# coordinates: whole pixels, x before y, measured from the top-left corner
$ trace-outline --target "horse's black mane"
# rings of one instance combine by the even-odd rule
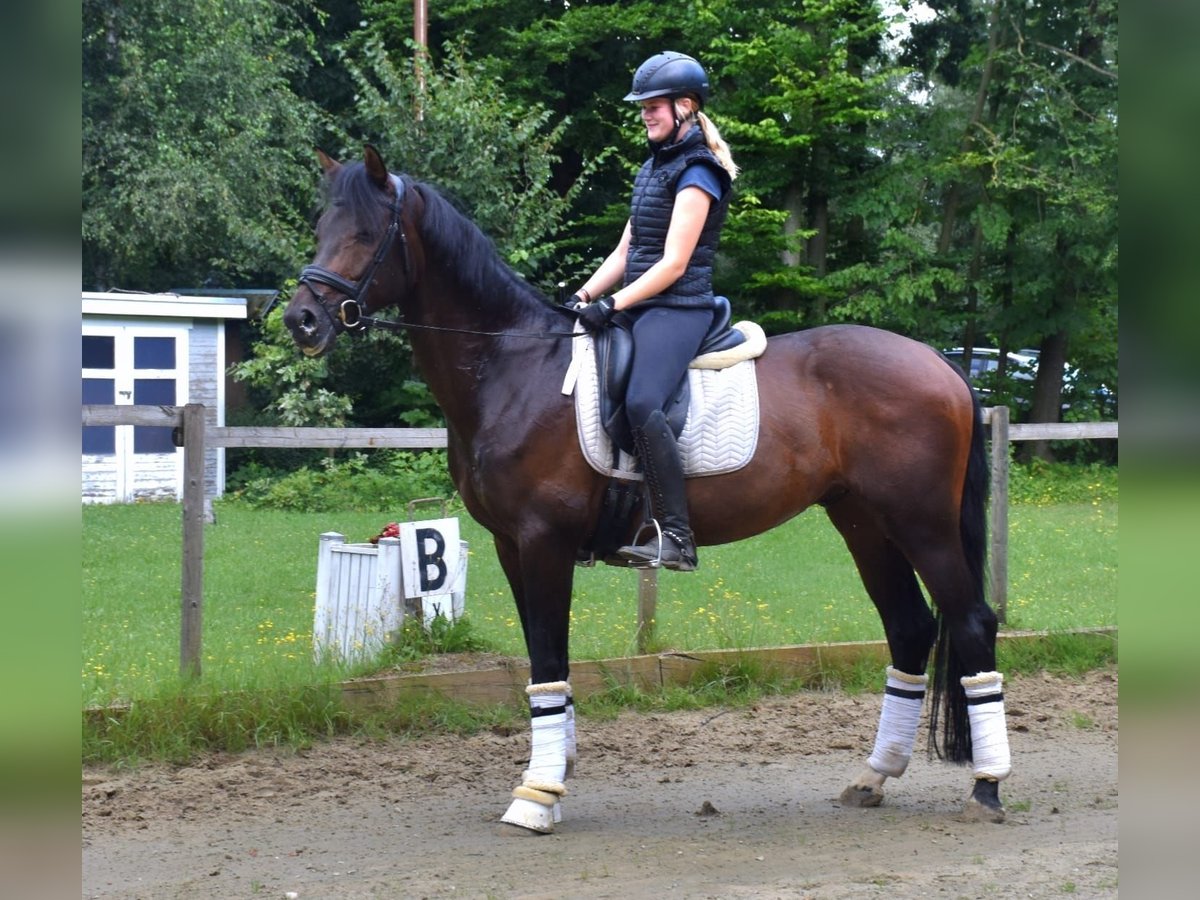
[[[458,210],[432,185],[401,176],[407,190],[417,190],[425,203],[420,225],[421,240],[426,251],[468,289],[486,285],[489,294],[515,295],[545,303],[544,296],[516,273],[502,260],[493,243],[468,216]],[[367,174],[365,164],[361,161],[342,166],[328,186],[326,208],[337,206],[340,212],[352,216],[357,230],[375,241],[381,238],[387,222],[377,187]]]

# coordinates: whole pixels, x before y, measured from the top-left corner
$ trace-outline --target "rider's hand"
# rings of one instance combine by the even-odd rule
[[[611,297],[602,297],[581,308],[577,308],[578,319],[585,329],[591,332],[598,332],[608,325],[615,313],[615,306]]]

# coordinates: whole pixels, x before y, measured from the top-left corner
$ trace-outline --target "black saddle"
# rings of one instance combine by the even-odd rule
[[[625,417],[624,403],[633,357],[633,340],[628,318],[618,313],[608,327],[593,335],[599,384],[598,400],[601,425],[616,447],[630,455],[634,453],[633,439]],[[731,327],[732,309],[727,297],[714,297],[714,316],[712,324],[696,356],[732,349],[745,341],[745,334]],[[686,371],[663,409],[676,439],[681,435],[686,421],[690,397],[690,384]]]

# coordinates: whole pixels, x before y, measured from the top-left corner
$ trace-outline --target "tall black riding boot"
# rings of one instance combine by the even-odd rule
[[[650,416],[644,428],[634,428],[633,433],[636,449],[642,463],[651,514],[658,524],[648,542],[621,547],[618,553],[635,567],[641,568],[658,566],[681,571],[693,571],[698,563],[694,538],[689,523],[683,469],[676,441],[664,413],[657,411]]]

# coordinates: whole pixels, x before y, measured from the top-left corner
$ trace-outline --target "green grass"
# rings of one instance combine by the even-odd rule
[[[821,642],[883,639],[882,627],[839,535],[819,511],[810,511],[774,531],[737,544],[702,549],[700,570],[690,575],[663,574],[658,581],[656,643],[659,649],[694,650]],[[1016,507],[1010,513],[1009,628],[1032,630],[1059,630],[1116,624],[1116,501]],[[600,567],[577,571],[572,611],[571,647],[573,659],[603,658],[635,654],[637,578],[627,570]],[[467,607],[477,634],[506,654],[523,655],[520,631],[509,592],[488,549],[469,536],[472,546]]]
[[[466,621],[427,632],[412,628],[376,660],[345,668],[313,662],[311,647],[318,534],[338,530],[351,541],[364,541],[401,514],[264,510],[229,501],[217,503],[217,524],[206,527],[203,678],[189,682],[178,677],[181,511],[176,503],[83,508],[82,634],[81,693],[87,708],[126,701],[122,714],[96,708],[83,717],[83,760],[129,766],[144,758],[184,762],[206,749],[230,751],[281,744],[296,747],[333,734],[423,734],[525,727],[524,711],[507,706],[480,708],[440,697],[406,698],[385,711],[357,711],[343,706],[335,684],[346,677],[396,667],[437,652],[487,649],[522,658],[525,653],[513,604],[487,535],[461,511],[456,511],[470,548]],[[657,649],[695,650],[882,638],[881,627],[840,538],[817,510],[767,534],[736,545],[704,549],[701,569],[693,575],[664,574],[659,580]],[[1014,502],[1010,510],[1010,628],[1059,631],[1116,624],[1116,472],[1056,469],[1021,471],[1012,482]],[[763,696],[802,689],[878,690],[879,672],[873,661],[830,667],[802,682],[752,658],[701,667],[690,684],[649,692],[617,684],[579,704],[581,715],[607,716],[624,709],[667,710],[751,704]],[[577,570],[572,616],[572,657],[577,660],[634,654],[638,579],[632,571],[603,567]],[[1106,636],[1059,633],[1036,643],[1000,644],[998,665],[1006,674],[1047,669],[1073,675],[1115,660],[1115,640]]]
[[[656,644],[659,649],[692,650],[880,639],[883,631],[841,540],[819,511],[811,511],[772,532],[738,544],[703,549],[701,570],[688,576],[665,572],[659,580]],[[318,534],[337,530],[360,542],[377,533],[387,517],[376,513],[302,513],[250,509],[235,503],[217,503],[217,524],[206,527],[203,681],[224,690],[265,690],[285,685],[326,683],[348,673],[314,664],[310,655]],[[83,511],[83,644],[80,689],[85,706],[154,695],[175,682],[179,656],[180,508],[174,504],[86,507]],[[1090,502],[1017,504],[1010,511],[1009,628],[1054,631],[1116,624],[1116,500],[1098,498]],[[630,570],[601,567],[577,570],[572,612],[571,653],[576,660],[635,654],[637,576]],[[487,648],[516,657],[525,654],[515,610],[487,534],[461,512],[462,534],[471,546],[466,607],[469,624],[456,649]]]
[[[345,706],[333,684],[277,686],[250,691],[226,691],[204,681],[187,684],[164,683],[156,693],[142,697],[120,710],[91,710],[84,718],[82,733],[82,760],[126,767],[147,759],[185,764],[204,751],[237,752],[251,748],[276,747],[305,748],[316,739],[351,733],[367,737],[437,733],[468,734],[488,727],[515,730],[526,714],[509,705],[481,706],[461,703],[437,694],[401,697],[385,710],[356,711]]]

